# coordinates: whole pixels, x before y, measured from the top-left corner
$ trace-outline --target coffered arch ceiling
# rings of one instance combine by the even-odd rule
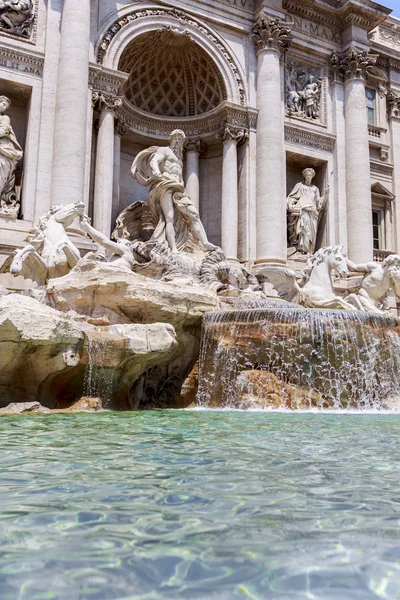
[[[129,74],[124,90],[124,94],[129,103],[143,111],[155,115],[178,118],[202,115],[218,107],[227,97],[226,87],[218,68],[206,51],[197,44],[187,32],[169,27],[165,27],[141,35],[131,41],[124,50],[119,61],[118,69]]]

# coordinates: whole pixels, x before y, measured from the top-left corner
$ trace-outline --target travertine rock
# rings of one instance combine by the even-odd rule
[[[51,308],[41,304],[32,298],[16,294],[0,295],[0,401],[3,406],[11,402],[27,402],[39,400],[41,393],[41,387],[48,377],[70,370],[79,363],[84,346],[84,334],[80,327],[66,316]]]
[[[105,408],[127,409],[131,408],[129,397],[131,388],[143,374],[157,366],[159,374],[174,359],[178,344],[173,326],[165,323],[141,324],[120,324],[107,327],[96,327],[84,321],[75,322],[71,317],[28,297],[17,294],[0,295],[0,398],[3,406],[13,402],[39,402],[50,408],[67,408],[82,396],[85,386],[90,393],[92,388],[104,394],[104,399],[108,404]],[[184,374],[187,369],[186,361],[197,351],[197,344],[188,345],[187,357],[181,361]]]
[[[51,306],[65,312],[72,310],[79,314],[95,318],[107,317],[111,324],[124,323],[169,323],[176,327],[186,327],[200,324],[202,314],[217,309],[218,301],[215,294],[200,287],[178,285],[173,282],[165,282],[153,280],[106,263],[99,263],[88,261],[81,261],[68,275],[50,281],[47,290],[47,303]]]

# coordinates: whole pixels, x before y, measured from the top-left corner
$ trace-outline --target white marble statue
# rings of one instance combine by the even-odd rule
[[[350,310],[355,311],[355,305],[338,296],[334,290],[332,279],[332,270],[342,278],[349,273],[347,256],[342,246],[323,247],[310,257],[305,268],[302,272],[302,278],[297,284],[295,272],[290,270],[278,267],[272,267],[263,270],[262,274],[275,288],[280,296],[289,302],[295,302],[309,308],[326,308]]]
[[[0,28],[4,29],[9,32],[26,36],[30,35],[31,24],[34,17],[34,9],[33,0],[0,0]]]
[[[148,188],[148,203],[158,223],[151,239],[169,248],[174,254],[186,249],[191,237],[193,243],[206,251],[212,251],[215,247],[208,240],[197,210],[186,193],[182,176],[183,164],[182,160],[185,135],[182,130],[174,130],[170,136],[170,145],[166,147],[153,146],[139,153],[132,165],[131,173],[134,180]]]
[[[329,186],[326,186],[325,194],[322,198],[318,189],[312,182],[316,174],[313,168],[308,168],[303,171],[304,180],[296,185],[287,198],[288,230],[289,245],[302,254],[312,254],[315,250],[320,215],[325,208],[329,197]]]
[[[137,264],[132,251],[134,244],[128,240],[122,238],[116,241],[111,240],[92,226],[87,216],[83,215],[81,218],[80,222],[82,230],[86,233],[98,244],[107,250],[109,254],[107,258],[107,262],[111,263],[115,266],[132,270]]]
[[[19,204],[15,192],[15,170],[18,163],[22,158],[23,152],[15,136],[11,123],[10,118],[4,114],[7,111],[11,104],[10,100],[4,96],[0,96],[0,211],[17,216],[19,209]]]
[[[345,299],[361,311],[381,314],[384,312],[380,307],[382,300],[391,288],[400,299],[400,255],[390,255],[381,263],[372,262],[360,265],[356,265],[348,260],[349,271],[365,273],[359,289],[356,293],[352,293]]]
[[[76,217],[83,215],[85,208],[83,203],[53,206],[44,216],[39,219],[39,223],[32,235],[27,238],[28,244],[8,259],[2,267],[1,272],[10,272],[16,276],[21,275],[34,281],[40,285],[45,285],[48,279],[65,275],[74,267],[81,258],[79,250],[69,238],[66,230],[73,222]]]
[[[318,119],[319,115],[320,88],[320,86],[315,82],[315,78],[313,75],[309,75],[307,84],[306,84],[302,93],[304,100],[304,108],[305,116],[311,119]]]

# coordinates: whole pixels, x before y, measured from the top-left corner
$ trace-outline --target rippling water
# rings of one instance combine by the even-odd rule
[[[0,600],[19,600],[216,599],[345,599],[400,598],[400,415],[259,413],[203,411],[167,411],[138,413],[3,417],[0,422]]]

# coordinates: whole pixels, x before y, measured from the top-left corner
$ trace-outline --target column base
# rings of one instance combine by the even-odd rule
[[[264,258],[262,259],[258,259],[254,262],[253,271],[254,275],[262,274],[264,270],[270,269],[274,267],[287,267],[287,260],[274,258]]]

